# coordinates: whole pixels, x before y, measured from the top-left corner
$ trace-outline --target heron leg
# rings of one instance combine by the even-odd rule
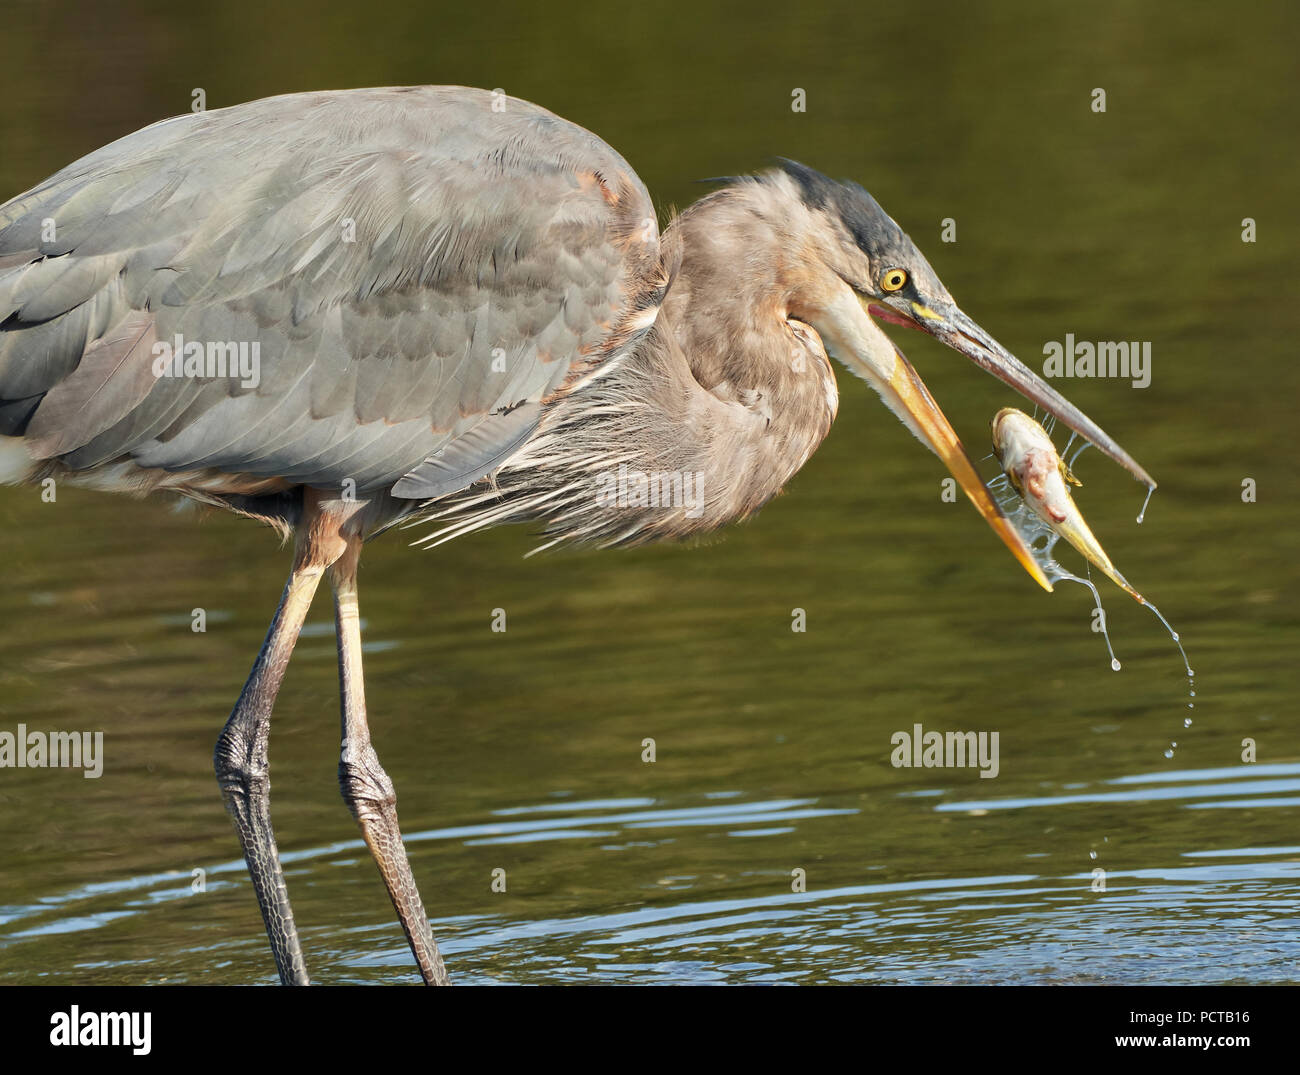
[[[290,658],[321,577],[344,548],[342,539],[318,525],[321,517],[310,504],[298,533],[292,571],[264,642],[235,707],[221,733],[214,752],[214,766],[225,804],[233,819],[262,914],[282,984],[305,985],[309,982],[270,819],[268,746],[271,712]]]
[[[394,784],[380,764],[370,738],[365,704],[356,572],[361,540],[352,538],[348,548],[329,571],[335,595],[336,630],[339,658],[342,738],[339,769],[341,795],[361,828],[363,837],[379,869],[426,985],[451,984],[413,877],[398,824]]]

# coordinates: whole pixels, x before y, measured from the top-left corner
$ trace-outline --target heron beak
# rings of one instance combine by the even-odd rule
[[[1069,513],[1064,521],[1048,523],[1059,534],[1117,585],[1131,596],[1140,604],[1146,604],[1145,598],[1135,590],[1115,567],[1076,507]]]
[[[1029,400],[1043,408],[1127,470],[1138,480],[1154,490],[1156,482],[1136,461],[1093,421],[1051,386],[1012,355],[954,304],[935,310],[919,302],[908,302],[910,321],[895,308],[872,303],[868,311],[886,321],[923,329],[1001,380]]]
[[[913,367],[868,313],[867,303],[846,284],[835,291],[809,319],[821,335],[829,353],[872,386],[884,402],[922,442],[939,457],[973,505],[1033,579],[1049,593],[1054,589],[1023,537],[1009,521],[987,489],[955,431]]]
[[[942,461],[979,513],[1010,550],[1020,564],[1039,585],[1051,593],[1053,587],[1020,532],[1012,525],[991,495],[956,433],[915,369],[897,348],[893,348],[893,368],[884,377],[880,376],[879,362],[873,363],[873,376],[868,378],[887,405]]]

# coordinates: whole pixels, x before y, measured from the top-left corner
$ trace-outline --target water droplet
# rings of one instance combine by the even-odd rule
[[[1113,671],[1118,671],[1122,668],[1121,663],[1117,658],[1112,657],[1111,663],[1111,667]]]
[[[1176,741],[1172,741],[1174,742],[1171,742],[1171,748],[1177,748],[1178,745]]]
[[[1189,691],[1189,695],[1192,697],[1196,697],[1196,693],[1193,689],[1193,691]]]
[[[1194,709],[1194,703],[1188,703],[1188,704],[1187,708],[1192,709]]]
[[[1143,523],[1144,517],[1152,495],[1154,491],[1155,486],[1149,486],[1147,495],[1136,521],[1139,525]]]
[[[1164,752],[1164,756],[1167,760],[1173,758],[1174,754],[1173,750],[1167,750]]]
[[[1184,719],[1184,727],[1186,728],[1191,726],[1193,722],[1191,717],[1189,717]]]
[[[1194,673],[1189,663],[1184,649],[1181,644],[1181,636],[1172,626],[1155,605],[1143,598],[1143,603],[1159,620],[1168,632],[1178,648],[1181,656],[1184,661],[1185,669],[1189,682],[1190,687]]]
[[[1094,849],[1089,852],[1090,859],[1095,860],[1097,859],[1097,853]]]

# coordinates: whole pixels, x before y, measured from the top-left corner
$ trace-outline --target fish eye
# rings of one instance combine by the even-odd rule
[[[881,280],[881,287],[886,292],[895,292],[899,290],[907,283],[908,275],[905,270],[898,268],[887,270]]]

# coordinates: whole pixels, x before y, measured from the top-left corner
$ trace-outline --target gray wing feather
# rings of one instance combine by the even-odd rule
[[[660,250],[650,197],[626,161],[592,134],[525,102],[463,88],[425,87],[295,95],[160,122],[98,150],[0,208],[0,434],[24,435],[31,453],[78,470],[125,459],[147,469],[204,469],[329,486],[351,477],[360,489],[396,484],[396,495],[426,498],[453,491],[489,473],[532,434],[544,403],[608,353],[655,278]],[[154,343],[257,344],[260,376],[155,376]]]
[[[525,403],[508,412],[488,415],[452,442],[408,473],[393,487],[392,492],[396,497],[414,499],[433,499],[461,489],[491,473],[523,444],[536,427],[540,419],[540,404]]]

